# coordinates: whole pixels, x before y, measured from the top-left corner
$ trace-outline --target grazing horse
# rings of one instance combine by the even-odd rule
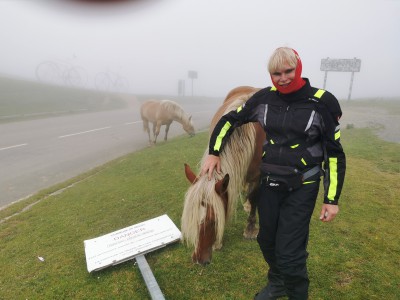
[[[171,124],[174,121],[181,123],[183,128],[190,136],[194,136],[195,132],[193,124],[191,120],[192,116],[187,115],[181,106],[175,102],[170,100],[147,100],[141,105],[141,109],[140,111],[143,122],[143,128],[148,134],[149,140],[149,144],[155,144],[158,136],[160,132],[160,128],[163,124],[166,126],[165,130],[165,134],[164,141],[167,141],[168,132]],[[152,123],[153,140],[151,140],[150,134],[149,123]]]
[[[191,185],[185,195],[184,206],[181,221],[181,229],[183,238],[187,244],[194,247],[192,258],[193,262],[205,265],[211,263],[212,251],[222,247],[222,240],[225,226],[235,214],[237,205],[237,200],[245,187],[251,207],[244,234],[244,238],[256,238],[258,231],[255,225],[256,219],[256,201],[258,200],[259,170],[262,154],[262,145],[265,140],[265,133],[258,123],[248,123],[235,129],[220,155],[222,173],[213,172],[213,179],[208,180],[208,175],[197,177],[186,163],[185,166],[185,174]],[[237,108],[249,99],[259,89],[246,87],[242,92],[226,98],[212,119],[210,133],[222,115]],[[208,146],[201,161],[201,167],[208,153]]]

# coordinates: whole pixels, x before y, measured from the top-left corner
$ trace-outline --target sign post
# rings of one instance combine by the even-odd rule
[[[131,226],[113,232],[96,238],[84,241],[85,252],[88,272],[97,271],[135,258],[138,264],[149,291],[153,300],[160,300],[164,299],[161,291],[144,256],[147,253],[166,246],[166,245],[181,240],[181,234],[179,230],[167,215],[162,216]]]
[[[185,80],[179,80],[178,83],[178,96],[185,96]]]
[[[193,81],[195,78],[196,80],[198,76],[197,71],[188,71],[188,76],[191,80],[192,78],[192,98],[193,96]]]
[[[354,72],[360,72],[361,64],[361,59],[353,58],[355,59],[330,59],[329,57],[321,60],[321,65],[320,70],[325,72],[323,90],[326,86],[327,76],[328,71],[343,72],[352,72],[349,91],[348,100],[350,100],[351,96],[352,88],[354,77]]]

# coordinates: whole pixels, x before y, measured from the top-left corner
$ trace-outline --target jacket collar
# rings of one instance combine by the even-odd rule
[[[304,86],[300,89],[299,90],[289,94],[283,94],[278,91],[277,92],[279,97],[286,102],[290,103],[295,102],[302,100],[306,98],[307,100],[312,94],[312,88],[311,86],[308,78],[304,78],[302,79],[306,82]]]

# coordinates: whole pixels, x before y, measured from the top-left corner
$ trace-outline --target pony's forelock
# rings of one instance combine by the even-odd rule
[[[216,233],[217,241],[222,241],[223,232],[225,225],[225,216],[223,203],[215,191],[215,178],[209,181],[207,176],[203,176],[198,179],[196,183],[190,186],[185,195],[184,207],[182,215],[181,226],[182,235],[187,244],[197,247],[199,236],[199,227],[203,221],[201,211],[202,207],[212,206],[212,207],[216,216]]]

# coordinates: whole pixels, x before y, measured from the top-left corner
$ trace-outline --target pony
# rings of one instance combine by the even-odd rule
[[[221,249],[223,236],[226,224],[231,221],[236,212],[237,200],[245,189],[247,201],[250,205],[250,210],[243,236],[250,239],[255,239],[259,231],[256,227],[256,208],[258,197],[259,178],[260,174],[259,168],[262,155],[262,146],[265,140],[265,132],[258,123],[249,123],[236,128],[220,154],[222,174],[214,172],[212,180],[208,180],[208,175],[201,176],[195,175],[188,164],[184,164],[186,177],[191,184],[185,194],[184,205],[181,220],[181,227],[182,239],[189,246],[193,246],[192,261],[201,265],[206,265],[211,262],[213,250]],[[210,134],[221,116],[228,112],[236,109],[249,99],[260,88],[248,87],[238,87],[229,92],[222,105],[215,114],[212,120],[210,128]],[[200,162],[201,167],[208,153],[207,147]]]
[[[165,132],[164,141],[167,141],[168,132],[171,124],[174,121],[181,123],[183,128],[191,137],[195,135],[194,127],[192,121],[192,116],[185,113],[182,107],[177,103],[173,101],[169,100],[148,100],[141,104],[140,112],[143,123],[143,127],[144,131],[148,133],[149,140],[149,144],[156,144],[157,138],[160,132],[160,128],[162,125],[166,125]],[[149,123],[152,123],[153,140],[151,140],[149,125]]]

